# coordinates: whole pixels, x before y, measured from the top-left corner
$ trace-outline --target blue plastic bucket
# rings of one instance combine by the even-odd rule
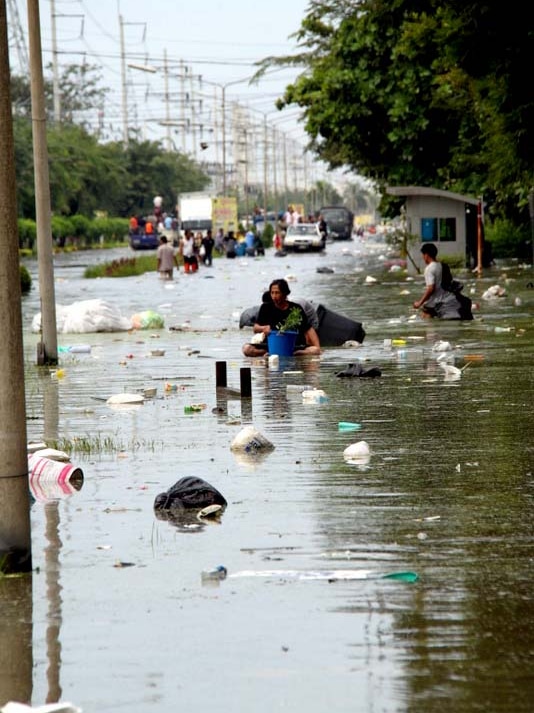
[[[281,356],[292,356],[294,351],[298,332],[292,331],[286,331],[281,333],[276,331],[271,331],[267,336],[268,351],[270,355],[275,354]]]

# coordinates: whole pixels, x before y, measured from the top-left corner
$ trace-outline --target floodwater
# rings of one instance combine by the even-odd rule
[[[90,354],[61,354],[62,379],[35,365],[37,336],[30,331],[32,317],[40,310],[35,262],[27,262],[36,285],[24,302],[28,439],[79,443],[71,458],[84,472],[83,486],[70,494],[44,490],[32,506],[33,576],[0,582],[1,642],[0,701],[25,700],[37,705],[56,700],[70,701],[88,712],[160,713],[180,710],[270,713],[277,711],[364,713],[531,712],[534,699],[534,447],[532,430],[534,332],[533,272],[516,266],[494,267],[479,279],[463,274],[467,292],[480,306],[473,323],[409,320],[423,283],[384,269],[386,246],[352,242],[328,245],[326,254],[214,261],[214,266],[164,284],[152,273],[138,278],[85,280],[82,269],[91,262],[129,254],[129,249],[55,257],[56,299],[60,305],[98,297],[114,303],[125,316],[151,308],[165,317],[165,329],[128,333],[59,335],[59,346],[90,344]],[[277,276],[290,278],[293,296],[305,297],[362,322],[368,334],[361,348],[326,348],[319,359],[281,360],[278,370],[241,356],[240,346],[251,333],[239,329],[238,317]],[[154,517],[154,497],[186,475],[202,476],[222,492],[229,504],[219,522],[171,523]],[[276,446],[264,457],[248,458],[229,450],[233,438],[250,423]],[[217,397],[215,382],[217,361],[226,362],[228,386],[239,391],[242,367],[251,367],[252,399]],[[419,580],[304,578],[298,574],[351,569],[381,574],[412,570]],[[135,393],[156,386],[157,396],[136,407],[111,408],[104,399],[124,391]],[[380,378],[339,378],[335,374],[358,360],[382,370]],[[329,396],[326,403],[306,403],[288,384],[320,387]],[[369,457],[347,463],[343,449],[362,439],[370,445]],[[204,582],[201,573],[219,565],[227,567],[227,579]],[[506,296],[487,302],[480,295],[495,283],[506,289]],[[438,358],[443,353],[462,373],[450,379]],[[361,424],[359,431],[338,431],[340,420]],[[185,413],[184,406],[206,404],[200,412]],[[437,342],[449,342],[451,351],[436,352]]]

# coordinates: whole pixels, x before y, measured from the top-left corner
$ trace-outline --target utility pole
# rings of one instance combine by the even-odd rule
[[[284,180],[285,204],[287,207],[289,199],[288,174],[287,149],[287,138],[285,133],[283,133],[283,158]]]
[[[268,134],[267,117],[268,116],[264,115],[264,123],[263,127],[264,131],[264,141],[263,172],[264,214],[264,227],[267,223],[267,214],[268,200],[267,196],[268,190]]]
[[[277,206],[278,197],[277,174],[277,163],[276,140],[276,130],[274,126],[272,128],[272,162],[273,184],[274,210],[277,211],[278,205]]]
[[[167,54],[167,50],[165,47],[164,52],[164,84],[165,106],[166,128],[166,147],[169,153],[172,149],[171,127],[170,110],[169,85],[168,63]]]
[[[127,92],[126,69],[125,44],[124,33],[124,24],[122,16],[119,13],[120,39],[121,65],[122,104],[123,141],[123,143],[125,148],[127,148],[129,143],[128,128],[128,109]]]
[[[182,152],[185,156],[186,152],[186,126],[185,106],[186,102],[185,81],[185,75],[187,71],[187,67],[184,66],[183,60],[180,60],[180,65],[181,69],[180,73],[181,89],[181,114],[180,118],[182,125]]]
[[[483,267],[483,236],[482,213],[482,197],[477,204],[477,265],[476,269],[478,277],[482,277]]]
[[[54,117],[54,121],[57,126],[59,126],[61,119],[61,101],[59,83],[58,52],[57,47],[56,21],[55,0],[50,0],[51,23],[52,45],[52,59],[53,81],[53,95]]]
[[[10,76],[6,0],[0,0],[0,154],[2,158],[0,165],[0,267],[0,302],[4,308],[0,310],[0,331],[3,341],[3,347],[0,351],[0,574],[32,571],[31,550],[30,501],[29,499],[23,346],[16,196],[14,145],[10,90]]]
[[[28,28],[30,52],[30,65],[33,151],[34,155],[34,176],[39,282],[41,301],[41,319],[42,341],[38,346],[37,363],[41,365],[53,365],[58,363],[57,333],[51,224],[51,212],[45,106],[39,7],[39,0],[28,0]]]

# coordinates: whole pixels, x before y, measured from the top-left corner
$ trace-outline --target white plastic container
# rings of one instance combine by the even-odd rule
[[[277,369],[279,366],[279,355],[277,354],[270,354],[268,358],[268,364],[269,368],[273,369]]]
[[[58,461],[31,453],[28,457],[29,475],[30,479],[37,480],[46,480],[61,483],[59,484],[68,482],[72,479],[83,478],[83,471],[78,467],[69,462]]]
[[[313,403],[318,404],[327,402],[328,398],[323,390],[317,389],[310,389],[312,390],[302,391],[302,397],[303,403]]]

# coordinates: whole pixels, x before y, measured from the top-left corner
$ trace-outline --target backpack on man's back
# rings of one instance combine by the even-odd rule
[[[459,315],[461,319],[466,321],[473,320],[472,309],[472,303],[471,299],[463,294],[462,291],[464,286],[463,283],[453,277],[450,268],[447,263],[442,263],[442,275],[441,284],[442,288],[453,293],[460,305]]]

